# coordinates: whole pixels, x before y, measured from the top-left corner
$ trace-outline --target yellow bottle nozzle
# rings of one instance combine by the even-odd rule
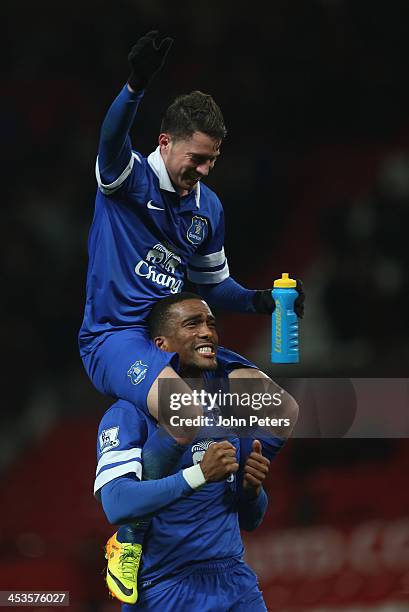
[[[282,277],[281,278],[274,281],[273,286],[275,288],[296,288],[297,282],[293,279],[289,277],[289,273],[282,273]]]

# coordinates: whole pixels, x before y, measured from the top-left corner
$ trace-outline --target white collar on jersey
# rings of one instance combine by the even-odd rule
[[[176,192],[171,182],[162,157],[160,151],[160,145],[147,158],[148,163],[159,180],[159,185],[161,189],[171,192]],[[200,182],[197,182],[193,189],[195,192],[196,207],[200,209]]]

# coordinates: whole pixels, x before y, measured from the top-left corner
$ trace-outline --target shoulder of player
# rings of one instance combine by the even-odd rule
[[[215,192],[206,185],[204,183],[200,183],[200,207],[203,211],[208,210],[212,215],[217,215],[223,212],[223,207],[221,202],[219,198]]]
[[[217,204],[218,206],[222,206],[219,198],[215,192],[209,186],[202,182],[200,182],[200,188],[201,196],[203,196],[210,202]]]
[[[115,422],[116,423],[130,421],[133,423],[140,423],[140,425],[145,426],[146,424],[147,415],[136,405],[126,400],[120,399],[115,402],[107,409],[102,418],[100,424],[100,430],[108,425],[107,424]]]
[[[132,157],[134,158],[134,162],[136,162],[140,164],[145,167],[148,167],[149,165],[146,157],[143,156],[140,152],[133,149],[132,150]]]

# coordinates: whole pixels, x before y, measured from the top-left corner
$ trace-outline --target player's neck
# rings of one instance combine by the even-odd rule
[[[175,191],[179,196],[181,198],[189,194],[190,192],[187,190],[178,188],[173,182],[172,180],[171,182],[172,184],[175,190]]]
[[[191,366],[187,366],[181,365],[179,371],[179,375],[184,379],[190,379],[195,381],[195,387],[202,387],[204,383],[203,375],[202,370],[196,367]]]

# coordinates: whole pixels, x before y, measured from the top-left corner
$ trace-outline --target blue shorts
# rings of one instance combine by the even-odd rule
[[[141,408],[148,414],[147,397],[151,386],[163,369],[167,366],[172,366],[177,372],[178,366],[178,355],[173,352],[166,352],[158,349],[149,337],[147,329],[141,327],[114,332],[92,351],[83,357],[83,362],[87,373],[94,385],[102,394],[130,401]],[[226,374],[238,367],[249,367],[256,368],[256,366],[243,357],[222,347],[218,347],[218,360]]]
[[[245,563],[231,560],[212,563],[202,566],[165,589],[144,595],[135,605],[122,604],[122,612],[181,612],[268,612],[258,585],[257,576]]]

